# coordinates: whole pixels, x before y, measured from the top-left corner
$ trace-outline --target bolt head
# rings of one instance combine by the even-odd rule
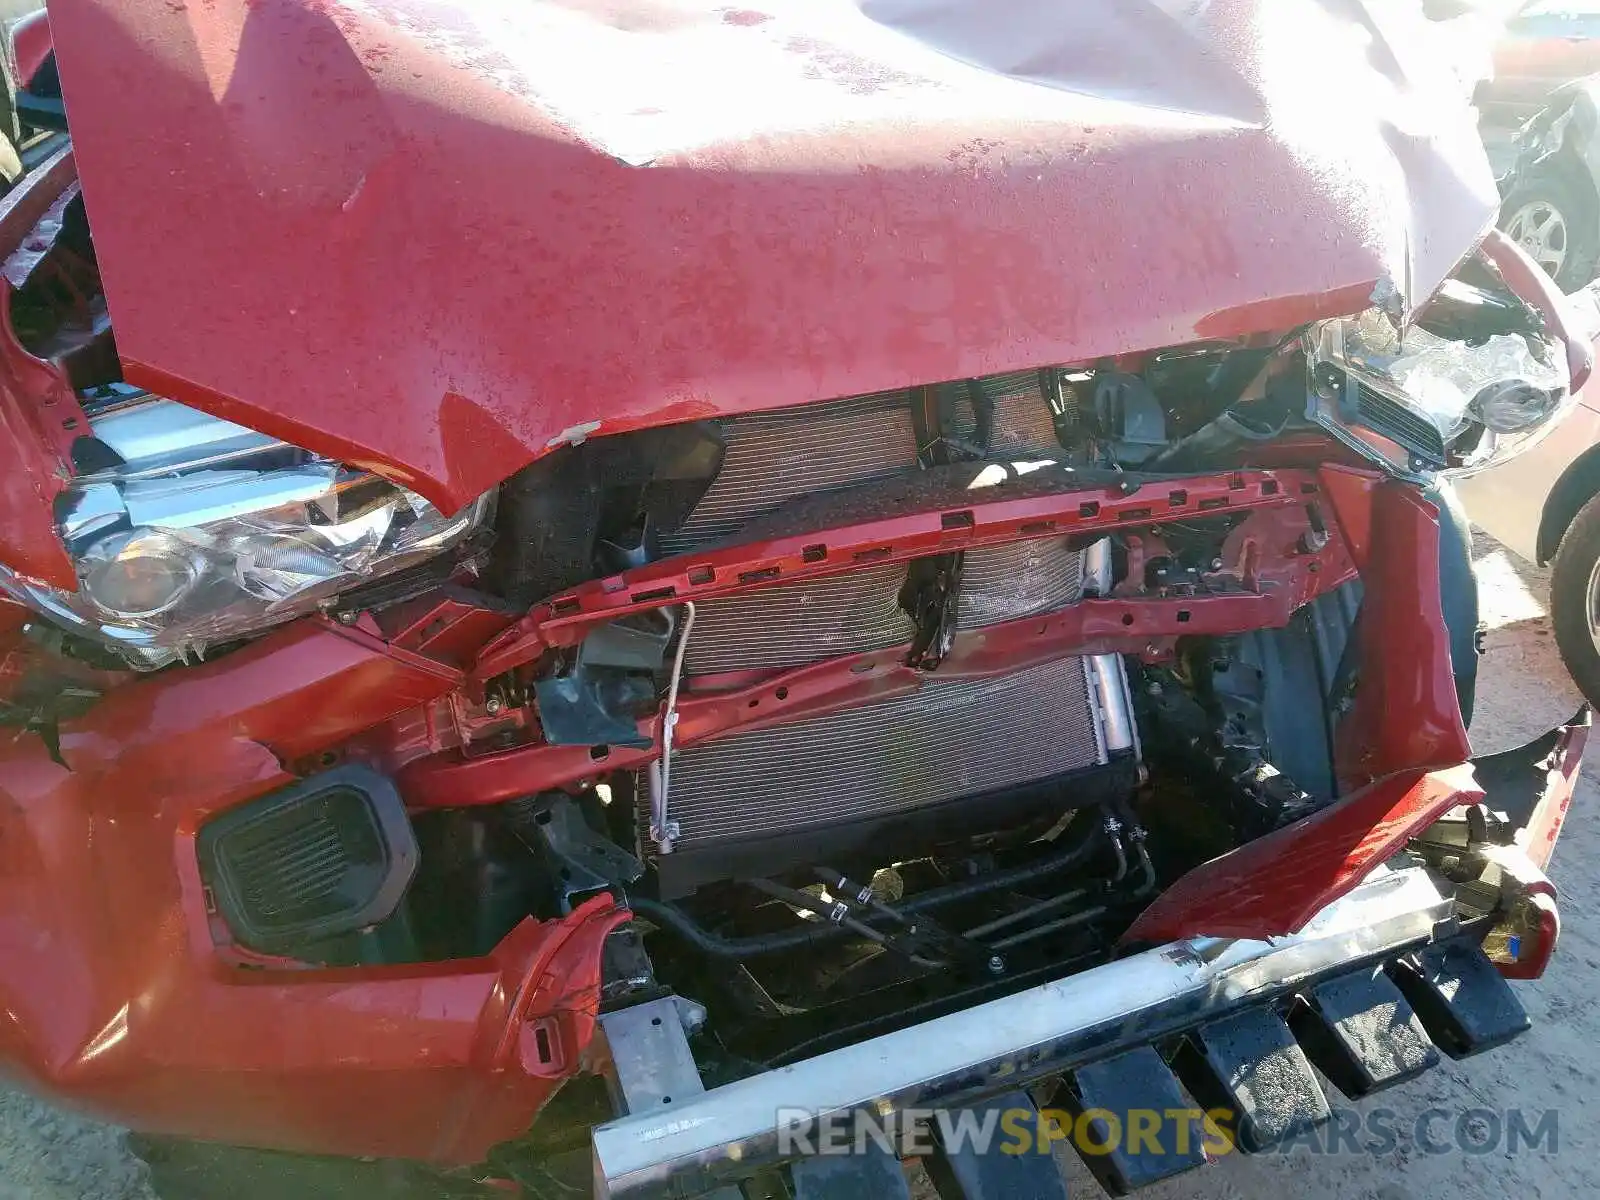
[[[987,964],[987,968],[991,974],[998,975],[1003,974],[1006,968],[1005,960],[1000,955],[994,955],[989,958]]]

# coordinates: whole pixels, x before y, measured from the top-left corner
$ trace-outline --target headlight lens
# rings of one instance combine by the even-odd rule
[[[1453,443],[1473,429],[1488,430],[1479,442],[1497,448],[1507,444],[1501,435],[1519,435],[1516,442],[1548,425],[1567,402],[1569,377],[1562,345],[1534,335],[1498,334],[1473,342],[1444,338],[1416,326],[1399,333],[1386,314],[1374,309],[1360,315],[1317,323],[1307,334],[1306,351],[1312,375],[1308,417],[1378,462],[1409,474],[1441,469],[1450,463]]]
[[[77,562],[83,593],[100,611],[113,620],[133,620],[158,617],[176,607],[200,579],[204,563],[177,538],[158,530],[142,528],[121,534],[115,534],[95,542]]]
[[[117,646],[134,665],[155,667],[315,609],[349,589],[437,556],[463,542],[489,515],[488,497],[451,517],[402,487],[177,404],[128,389],[89,410],[98,458],[114,464],[76,478],[58,503],[58,530],[78,572],[79,590],[69,594],[0,571],[0,589]]]
[[[1563,391],[1535,387],[1521,380],[1510,380],[1486,386],[1471,402],[1469,409],[1489,431],[1504,434],[1518,433],[1538,425],[1549,418],[1561,404],[1564,395]]]

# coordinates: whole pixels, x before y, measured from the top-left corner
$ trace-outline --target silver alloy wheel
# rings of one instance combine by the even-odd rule
[[[1521,246],[1545,271],[1553,279],[1558,276],[1567,258],[1569,246],[1568,224],[1562,213],[1549,201],[1535,200],[1524,205],[1515,212],[1504,227],[1507,235]]]
[[[1600,559],[1597,559],[1590,572],[1585,598],[1587,622],[1591,639],[1594,643],[1597,651],[1600,651]]]

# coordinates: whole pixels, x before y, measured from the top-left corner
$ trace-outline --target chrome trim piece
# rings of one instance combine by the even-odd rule
[[[223,520],[313,501],[332,493],[339,475],[339,465],[328,462],[312,462],[303,466],[275,471],[196,471],[177,477],[130,481],[122,487],[122,497],[131,525],[167,528],[192,528]]]
[[[215,448],[226,446],[241,452],[257,452],[282,446],[280,441],[165,398],[152,398],[122,405],[90,418],[91,435],[118,455],[126,465],[116,472],[123,477],[177,458],[186,466]]]
[[[165,398],[148,396],[123,402],[90,417],[91,435],[121,460],[121,464],[78,479],[68,493],[72,507],[63,524],[63,534],[72,541],[107,529],[125,514],[128,524],[187,529],[219,520],[315,499],[334,488],[340,469],[336,463],[313,460],[294,465],[306,455],[280,441]]]
[[[61,520],[61,534],[66,541],[71,542],[83,537],[107,531],[123,521],[125,510],[120,490],[113,482],[92,482],[76,488],[66,493],[67,508]]]
[[[1453,902],[1420,867],[1380,868],[1351,893],[1326,907],[1300,932],[1264,941],[1199,938],[1171,944],[1003,998],[713,1089],[668,1109],[619,1118],[592,1130],[597,1196],[628,1200],[676,1197],[749,1175],[779,1162],[778,1111],[800,1109],[819,1114],[967,1103],[1106,1056],[1127,1045],[1140,1044],[1236,1007],[1290,991],[1310,978],[1396,955],[1427,942],[1452,914]]]

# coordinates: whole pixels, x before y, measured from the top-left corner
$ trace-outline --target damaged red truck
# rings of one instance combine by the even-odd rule
[[[1473,761],[1468,744],[1477,602],[1449,474],[1505,460],[1556,426],[1593,359],[1556,290],[1493,226],[1497,194],[1458,82],[1426,56],[1426,21],[1407,5],[1229,0],[1207,4],[789,0],[738,8],[691,0],[447,3],[428,0],[53,0],[47,67],[71,122],[71,143],[0,202],[0,565],[0,1068],[37,1093],[132,1127],[159,1195],[568,1195],[905,1194],[894,1155],[795,1156],[792,1136],[834,1114],[1049,1104],[1074,1112],[1226,1108],[1232,1143],[1259,1152],[1328,1117],[1320,1073],[1354,1097],[1510,1040],[1528,1024],[1508,982],[1542,973],[1560,930],[1547,864],[1579,770],[1588,714],[1521,750]],[[1034,1160],[935,1144],[926,1162],[941,1195],[1063,1195]],[[1091,1156],[1115,1195],[1206,1161],[1200,1139]]]

